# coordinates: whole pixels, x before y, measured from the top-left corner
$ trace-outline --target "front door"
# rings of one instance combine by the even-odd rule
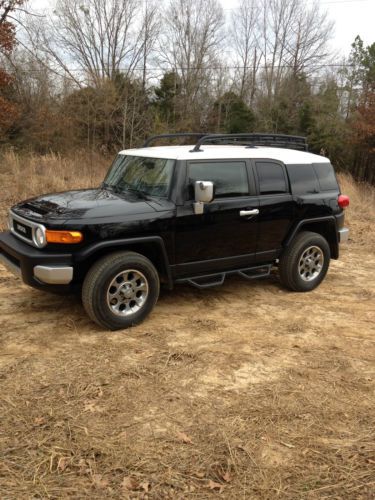
[[[235,269],[248,266],[255,262],[255,257],[257,238],[257,214],[248,213],[258,209],[259,201],[256,195],[253,174],[250,164],[245,160],[207,160],[205,161],[192,161],[187,163],[186,199],[182,206],[177,207],[177,212],[175,238],[175,247],[176,265],[173,270],[176,277],[197,275],[205,273]],[[210,181],[214,183],[215,193],[213,201],[205,206],[204,214],[196,215],[193,209],[195,181]]]

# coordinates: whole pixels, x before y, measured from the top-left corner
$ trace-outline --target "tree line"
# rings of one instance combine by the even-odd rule
[[[366,47],[359,35],[353,42],[349,57],[343,60],[329,48],[335,26],[317,2],[307,4],[302,0],[240,0],[238,7],[225,12],[218,0],[167,0],[163,3],[152,0],[57,0],[54,9],[42,14],[30,11],[23,0],[0,0],[0,141],[2,146],[44,153],[48,151],[62,152],[85,148],[111,154],[118,149],[138,146],[149,134],[188,131],[222,133],[265,132],[307,135],[311,151],[328,155],[338,168],[351,172],[357,179],[375,183],[375,43]]]

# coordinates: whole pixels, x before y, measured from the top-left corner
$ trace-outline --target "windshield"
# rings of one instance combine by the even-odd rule
[[[127,191],[137,193],[140,195],[146,195],[167,198],[169,193],[169,189],[175,161],[170,159],[151,158],[135,156],[128,156],[119,154],[115,160],[104,181],[104,187],[110,187],[119,192],[125,192]]]

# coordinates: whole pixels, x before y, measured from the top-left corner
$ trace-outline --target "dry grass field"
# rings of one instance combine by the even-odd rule
[[[229,278],[222,287],[202,291],[180,286],[172,292],[163,292],[153,314],[141,325],[125,332],[107,333],[88,320],[77,297],[55,297],[29,288],[0,267],[0,499],[124,499],[128,498],[171,499],[239,498],[246,499],[366,499],[375,498],[375,190],[355,184],[348,176],[340,176],[342,190],[352,198],[347,216],[352,235],[339,261],[333,261],[327,278],[316,291],[306,294],[289,293],[280,287],[276,276],[255,283]],[[43,192],[97,184],[107,168],[106,161],[78,154],[70,159],[53,156],[20,158],[9,152],[0,162],[1,223],[4,227],[6,210],[14,201]]]

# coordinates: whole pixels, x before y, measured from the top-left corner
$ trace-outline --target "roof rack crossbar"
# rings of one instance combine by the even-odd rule
[[[242,145],[249,147],[260,146],[283,147],[287,147],[304,151],[308,151],[308,145],[305,137],[278,134],[244,133],[237,134],[203,134],[198,140],[191,152],[201,152],[201,146],[205,143],[218,141],[222,144],[226,141],[227,144],[237,144],[246,143]]]
[[[150,146],[150,143],[160,139],[170,139],[179,138],[192,137],[199,140],[200,139],[205,136],[211,134],[203,133],[175,133],[171,134],[161,134],[152,136],[148,138],[145,142],[142,147],[145,148]]]

